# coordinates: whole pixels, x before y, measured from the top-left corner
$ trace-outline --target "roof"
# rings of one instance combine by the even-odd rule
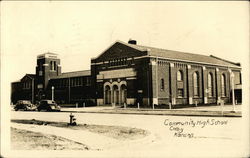
[[[36,75],[34,74],[27,74],[25,75],[31,78],[36,78]]]
[[[20,81],[21,81],[26,77],[30,78],[31,79],[35,79],[36,77],[36,75],[34,74],[27,74],[23,77],[22,78]]]
[[[66,78],[77,77],[86,76],[90,76],[91,75],[91,71],[89,70],[85,70],[81,71],[77,71],[62,73],[61,75],[52,77],[50,78],[53,79]]]
[[[58,58],[58,54],[54,53],[49,52],[45,53],[44,53],[37,56],[38,59],[45,58]]]
[[[43,53],[37,56],[49,54],[50,55],[58,55],[58,54],[50,52],[45,52],[47,53]]]
[[[175,60],[179,60],[184,61],[198,63],[204,63],[214,65],[218,65],[231,67],[235,67],[240,68],[239,64],[229,61],[216,57],[211,55],[209,56],[197,54],[195,54],[184,52],[169,50],[151,47],[138,45],[133,44],[129,44],[121,41],[116,41],[118,42],[126,45],[132,48],[142,51],[147,51],[150,56],[162,57]]]

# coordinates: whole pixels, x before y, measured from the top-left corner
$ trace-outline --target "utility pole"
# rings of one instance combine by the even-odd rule
[[[32,103],[34,103],[34,78],[32,78]]]
[[[231,73],[231,80],[232,94],[232,99],[233,109],[234,113],[236,111],[235,108],[235,100],[234,87],[234,75],[232,71]]]

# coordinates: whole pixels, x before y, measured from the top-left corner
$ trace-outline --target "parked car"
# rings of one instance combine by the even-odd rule
[[[37,108],[38,111],[43,111],[41,110],[50,111],[60,111],[61,109],[62,108],[58,105],[57,104],[55,101],[51,100],[42,100],[41,102],[40,100],[39,106]]]
[[[16,104],[14,108],[15,111],[21,110],[28,111],[34,111],[38,108],[28,100],[19,100]]]

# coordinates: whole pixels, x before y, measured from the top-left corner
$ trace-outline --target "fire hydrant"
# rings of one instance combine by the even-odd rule
[[[76,124],[76,118],[75,117],[71,112],[69,116],[70,118],[70,123],[67,125],[75,126]]]

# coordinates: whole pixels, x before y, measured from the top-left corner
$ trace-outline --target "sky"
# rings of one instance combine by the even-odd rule
[[[206,55],[214,55],[231,61],[244,63],[248,61],[249,38],[248,31],[249,31],[248,16],[249,10],[247,1],[233,2],[226,1],[216,2],[189,2],[159,1],[155,2],[143,1],[135,2],[127,1],[123,2],[105,1],[98,2],[80,1],[71,2],[67,1],[43,1],[27,2],[29,1],[17,2],[13,1],[9,2],[3,1],[1,7],[1,67],[2,77],[7,78],[6,83],[21,79],[27,73],[35,73],[36,59],[37,55],[48,52],[58,53],[61,60],[62,72],[76,71],[90,69],[90,59],[96,57],[117,40],[126,42],[130,39],[135,39],[139,45],[141,45]]]

